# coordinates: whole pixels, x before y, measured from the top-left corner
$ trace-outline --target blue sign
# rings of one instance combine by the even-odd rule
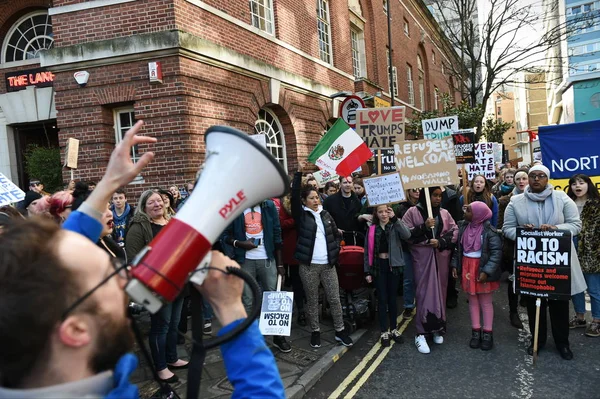
[[[543,164],[550,169],[552,179],[568,179],[574,175],[580,173],[590,176],[600,176],[600,120],[560,125],[539,126],[539,137]]]

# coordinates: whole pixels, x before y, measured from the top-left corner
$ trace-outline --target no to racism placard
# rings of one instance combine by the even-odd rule
[[[272,291],[268,292],[264,292],[259,324],[259,329],[262,335],[271,335],[290,336],[291,332],[292,313],[293,305],[293,292],[281,291]]]
[[[517,293],[552,299],[571,299],[571,285],[570,281],[571,271],[570,265],[571,253],[571,232],[562,230],[543,231],[539,229],[528,230],[517,228],[514,257],[515,261],[515,287]]]
[[[319,186],[320,187],[324,187],[326,183],[331,181],[335,181],[339,179],[338,175],[332,172],[325,170],[320,170],[320,171],[313,173],[313,175]]]
[[[400,173],[404,189],[411,189],[435,186],[441,186],[455,184],[459,183],[455,158],[453,141],[452,137],[447,137],[442,140],[425,140],[407,141],[395,146],[396,165],[397,169]]]
[[[396,144],[404,140],[405,122],[405,116],[406,114],[404,105],[396,107],[361,109],[357,110],[357,121],[355,130],[363,139],[369,148],[373,149],[386,148],[391,148]]]
[[[14,203],[22,201],[25,197],[25,193],[17,186],[11,181],[2,174],[0,172],[0,206],[8,205]]]
[[[474,142],[475,138],[474,134],[473,129],[463,129],[465,130],[460,130],[453,134],[452,136],[454,143],[455,156],[457,164],[464,164],[475,163],[475,144]]]
[[[403,186],[398,173],[391,173],[370,178],[363,179],[364,184],[369,206],[375,206],[385,204],[391,204],[401,202],[406,200]]]
[[[487,179],[491,179],[495,178],[494,153],[494,143],[477,143],[475,146],[475,153],[476,163],[466,164],[466,169],[468,173],[468,180],[471,181],[475,175],[483,175]]]
[[[448,137],[455,132],[459,130],[458,123],[458,116],[451,116],[445,117],[423,120],[422,123],[423,135],[424,139],[432,140],[441,139]]]

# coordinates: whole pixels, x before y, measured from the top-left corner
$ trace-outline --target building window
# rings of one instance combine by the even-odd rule
[[[383,0],[383,10],[386,15],[388,14],[388,9],[389,5],[388,0]]]
[[[424,73],[422,60],[420,55],[417,55],[418,76],[419,94],[420,106],[423,111],[425,108],[425,96],[424,77]]]
[[[320,59],[325,62],[331,63],[332,59],[331,54],[331,38],[329,14],[328,1],[324,0],[317,0],[317,19],[318,25],[319,47],[319,51]]]
[[[434,51],[432,51],[432,62],[435,66],[436,62],[436,55]]]
[[[404,19],[403,22],[403,28],[405,35],[410,37],[410,31],[409,24],[408,20]]]
[[[287,160],[285,146],[284,133],[277,116],[267,109],[261,109],[259,112],[257,121],[255,123],[255,134],[265,134],[266,140],[267,148],[273,156],[287,172]]]
[[[353,25],[351,29],[351,44],[352,50],[353,72],[354,76],[357,78],[366,76],[366,59],[364,37],[364,32]]]
[[[118,145],[122,140],[125,134],[136,122],[134,110],[132,106],[126,107],[114,109],[114,119],[115,141],[115,145]],[[135,164],[139,160],[141,156],[137,145],[132,147],[130,154],[132,160]],[[145,179],[139,174],[131,183],[143,183]]]
[[[250,0],[250,8],[252,21],[252,25],[257,28],[270,34],[274,34],[273,23],[274,19],[273,14],[273,5],[272,0]]]
[[[439,109],[439,90],[438,88],[434,86],[434,109],[437,110]]]
[[[408,98],[409,104],[414,105],[415,101],[414,94],[414,89],[412,73],[412,67],[408,64],[407,63],[407,68]]]
[[[20,61],[39,58],[40,52],[51,48],[54,42],[51,21],[47,11],[37,11],[28,14],[18,20],[8,32],[3,48],[3,62],[7,62]]]
[[[500,106],[498,106],[497,109],[497,115],[500,116],[502,115],[502,110]]]

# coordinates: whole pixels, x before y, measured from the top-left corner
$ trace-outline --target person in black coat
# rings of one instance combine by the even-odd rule
[[[367,218],[360,214],[362,207],[361,201],[353,191],[353,181],[351,176],[347,177],[340,177],[340,190],[336,193],[326,198],[323,204],[323,208],[332,216],[337,226],[342,232],[344,240],[355,245],[364,246],[363,233],[365,229],[361,222],[366,222]],[[360,232],[361,234],[355,240],[353,232]],[[372,215],[367,215],[370,222]]]

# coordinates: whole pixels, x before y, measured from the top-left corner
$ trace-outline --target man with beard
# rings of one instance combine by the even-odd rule
[[[128,298],[124,291],[129,270],[94,244],[100,236],[103,227],[100,221],[111,194],[119,187],[131,181],[153,159],[153,153],[147,152],[134,165],[129,156],[131,147],[138,144],[153,143],[155,139],[136,135],[143,124],[140,120],[124,137],[111,156],[104,177],[81,207],[69,216],[62,229],[50,221],[34,219],[12,224],[4,230],[0,240],[0,359],[0,397],[25,399],[37,397],[88,398],[106,397],[127,399],[139,397],[137,387],[129,383],[129,377],[137,365],[135,356],[125,353],[133,347],[133,337],[127,311]],[[255,323],[235,339],[221,346],[229,380],[233,383],[236,396],[269,398],[284,397],[283,385],[273,357]],[[241,301],[243,281],[234,276],[211,269],[199,290],[213,307],[216,316],[224,327],[220,333],[232,330],[247,316]],[[213,252],[211,266],[221,270],[228,266],[237,266],[234,261],[217,252]]]

